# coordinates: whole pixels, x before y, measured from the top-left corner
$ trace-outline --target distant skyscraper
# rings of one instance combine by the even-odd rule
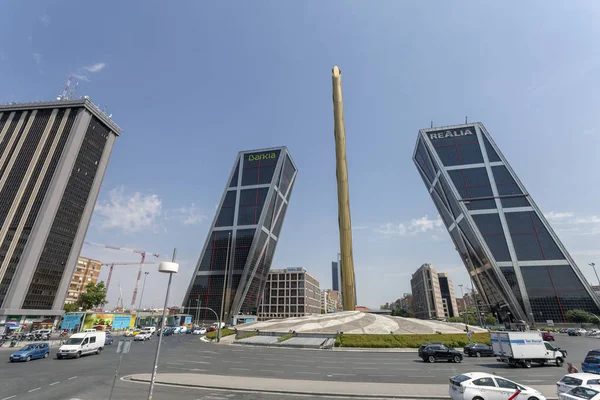
[[[4,105],[0,106],[0,323],[8,321],[20,324],[33,318],[55,318],[62,315],[67,293],[115,140],[122,130],[92,103],[86,99]]]
[[[339,274],[338,263],[334,261],[334,262],[331,263],[332,267],[332,289],[339,292]]]
[[[424,264],[412,275],[411,282],[411,286],[413,302],[413,307],[415,316],[420,319],[442,319],[446,316],[444,310],[440,288],[440,284],[437,271],[429,264]]]
[[[447,273],[438,273],[438,277],[440,289],[444,311],[445,316],[449,317],[449,318],[453,317],[458,316],[458,310],[454,290],[453,283]]]
[[[566,322],[566,311],[579,308],[600,315],[600,301],[556,234],[482,124],[472,124],[420,130],[413,157],[418,170],[482,300],[480,305],[497,312],[504,321],[515,320]],[[543,169],[543,164],[532,167]],[[557,158],[547,162],[558,162]]]
[[[297,173],[297,169],[285,147],[240,152],[236,159],[209,233],[203,248],[184,300],[185,309],[193,312],[200,307],[211,308],[220,315],[225,283],[225,272],[227,268],[227,280],[223,312],[224,320],[239,313],[256,315],[261,297],[263,293]],[[200,309],[200,320],[215,320],[215,316],[207,309]]]

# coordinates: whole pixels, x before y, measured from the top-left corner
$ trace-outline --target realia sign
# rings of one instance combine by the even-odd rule
[[[451,130],[447,130],[432,132],[428,133],[429,138],[432,140],[450,138],[466,136],[473,135],[475,134],[474,128],[464,128],[466,129]]]

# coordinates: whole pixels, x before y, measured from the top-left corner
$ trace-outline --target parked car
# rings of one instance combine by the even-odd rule
[[[545,331],[543,332],[542,333],[542,339],[545,341],[555,341],[555,337],[549,332]]]
[[[561,393],[565,393],[574,388],[578,386],[587,386],[592,388],[596,390],[600,390],[600,376],[595,374],[587,373],[575,373],[566,375],[562,378],[556,383],[557,387],[557,395]]]
[[[109,332],[105,332],[105,345],[112,345],[114,340],[113,339],[112,334]]]
[[[567,330],[568,336],[578,336],[577,330],[573,329],[574,328],[570,328]]]
[[[494,356],[494,352],[491,346],[486,344],[476,343],[471,343],[463,348],[463,354],[470,357],[477,356],[475,357],[488,356]]]
[[[169,336],[174,334],[175,333],[175,329],[171,327],[167,327],[164,329],[164,333],[163,331],[162,336]]]
[[[203,327],[198,327],[200,328],[196,328],[191,332],[195,335],[205,335],[207,333],[207,329]]]
[[[101,331],[94,332],[85,332],[73,334],[59,349],[57,353],[57,359],[68,358],[78,358],[86,354],[99,354],[103,349],[106,338],[105,332]]]
[[[21,361],[29,361],[33,359],[42,358],[47,358],[49,355],[49,344],[44,342],[42,343],[32,343],[27,345],[23,347],[19,350],[11,354],[9,358],[10,362]]]
[[[207,330],[207,332],[212,332],[217,331],[217,327],[215,326],[210,326]]]
[[[463,356],[460,352],[454,349],[449,347],[442,344],[429,344],[423,348],[419,348],[419,355],[423,360],[424,362],[428,362],[432,363],[438,360],[452,361],[456,363],[462,362]]]
[[[180,328],[179,333],[187,333],[188,329],[186,326],[180,326],[182,327],[178,327]]]
[[[600,400],[600,391],[584,386],[578,386],[565,393],[560,393],[558,396],[559,400]]]
[[[584,360],[581,365],[582,365],[582,371],[588,373],[596,374],[600,374],[600,349],[596,349],[594,350],[590,350],[587,354]]]
[[[492,399],[508,399],[518,391],[522,391],[518,399],[537,400],[545,400],[546,398],[538,391],[532,388],[522,385],[499,376],[486,373],[475,372],[458,375],[450,378],[449,387],[449,395],[452,400]]]

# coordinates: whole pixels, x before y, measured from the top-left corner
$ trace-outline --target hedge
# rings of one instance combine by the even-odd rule
[[[282,342],[287,340],[295,336],[294,335],[293,333],[289,333],[281,336],[277,339],[278,342]]]
[[[439,342],[451,347],[462,347],[469,343],[468,338],[466,334],[342,334],[337,337],[335,343],[336,347],[380,348],[417,348],[424,344],[432,342]],[[471,342],[491,344],[489,333],[475,333],[471,334]]]
[[[221,337],[229,336],[230,335],[235,334],[235,331],[230,329],[224,328],[225,329],[221,329]],[[211,339],[216,339],[218,331],[211,331],[213,332],[209,332],[206,334],[206,338]]]
[[[257,336],[258,334],[258,332],[256,331],[252,331],[248,332],[241,332],[235,336],[237,340]]]

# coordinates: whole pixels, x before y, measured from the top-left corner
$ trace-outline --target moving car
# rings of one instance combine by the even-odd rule
[[[57,359],[68,358],[78,358],[86,354],[100,354],[105,344],[106,338],[105,332],[101,331],[94,332],[86,332],[73,334],[59,349],[57,353]]]
[[[438,360],[451,361],[458,363],[462,362],[463,356],[460,352],[452,348],[446,346],[442,344],[429,344],[422,348],[419,348],[419,355],[423,360],[424,362],[428,362],[432,363]]]
[[[578,386],[565,393],[560,393],[558,396],[559,400],[600,400],[600,391],[584,386]]]
[[[562,378],[556,383],[557,387],[557,394],[564,393],[578,386],[587,386],[593,388],[591,389],[600,390],[600,376],[595,374],[585,373],[575,373],[566,375]]]
[[[476,343],[471,343],[463,348],[463,354],[471,357],[475,356],[477,357],[486,356],[494,356],[494,352],[491,346],[486,344]]]
[[[175,329],[171,327],[167,327],[166,329],[165,327],[163,334],[162,332],[162,336],[169,336],[174,334],[175,333]]]
[[[543,332],[542,333],[542,339],[545,341],[555,341],[555,337],[549,332],[545,331]]]
[[[450,378],[449,385],[449,395],[452,400],[492,399],[509,399],[513,395],[520,391],[517,399],[536,400],[545,400],[546,398],[538,391],[534,389],[514,382],[499,376],[486,373],[475,372],[458,375]]]
[[[143,330],[151,331],[149,332],[152,334],[156,333],[156,328],[153,326],[146,326],[148,327],[144,327]]]
[[[124,335],[126,337],[130,337],[138,335],[141,331],[140,329],[136,329],[132,330],[127,330]]]
[[[11,354],[9,358],[10,362],[21,361],[29,361],[33,359],[40,358],[47,358],[49,355],[49,344],[44,342],[45,343],[32,343],[25,346],[19,350]]]
[[[151,335],[150,331],[141,331],[140,333],[135,336],[133,340],[136,341],[144,341],[149,340],[151,339]]]
[[[582,365],[582,371],[588,373],[596,374],[600,374],[600,349],[597,349],[589,351],[581,365]]]
[[[207,329],[203,327],[198,327],[200,328],[195,328],[192,332],[192,334],[197,335],[205,335],[207,333]]]

